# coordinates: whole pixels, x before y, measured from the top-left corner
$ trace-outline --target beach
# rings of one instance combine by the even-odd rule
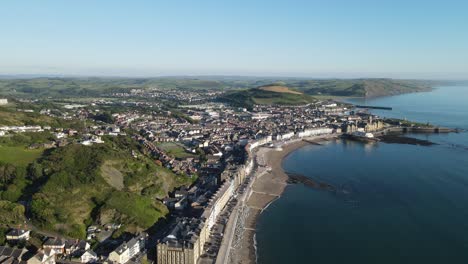
[[[230,218],[230,224],[233,231],[224,235],[232,236],[229,246],[228,255],[225,259],[224,263],[241,263],[245,264],[250,263],[256,263],[256,258],[255,237],[257,220],[261,213],[273,202],[280,197],[286,187],[289,178],[282,168],[282,162],[284,158],[292,152],[304,146],[336,137],[336,135],[331,136],[321,136],[313,137],[302,140],[287,141],[279,145],[275,148],[265,147],[259,147],[256,151],[254,156],[258,165],[254,172],[255,176],[251,183],[248,187],[244,199],[240,201],[236,213]]]

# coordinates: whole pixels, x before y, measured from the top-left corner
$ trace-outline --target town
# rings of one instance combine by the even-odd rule
[[[334,135],[338,137],[344,133],[370,138],[373,132],[396,126],[364,110],[357,111],[349,104],[325,100],[303,105],[290,106],[272,105],[256,105],[251,109],[230,105],[216,100],[220,92],[193,91],[189,94],[177,91],[161,92],[156,89],[150,89],[111,94],[115,100],[98,99],[85,103],[71,102],[56,104],[57,108],[40,108],[40,101],[9,98],[9,101],[39,106],[36,110],[16,108],[20,112],[34,112],[39,115],[68,120],[76,120],[83,125],[82,129],[77,128],[30,125],[0,127],[0,137],[6,138],[20,133],[49,133],[53,139],[47,142],[30,144],[29,149],[43,149],[60,148],[73,144],[88,146],[104,144],[109,137],[129,137],[142,147],[142,152],[131,151],[131,155],[137,159],[139,155],[147,155],[159,166],[166,168],[176,174],[191,178],[193,183],[173,190],[160,201],[170,210],[166,222],[154,230],[139,232],[120,240],[113,241],[112,233],[120,228],[121,223],[89,223],[85,240],[56,236],[32,228],[27,224],[10,227],[6,235],[6,245],[0,247],[0,263],[11,263],[24,261],[28,263],[156,263],[160,264],[193,263],[224,263],[217,256],[224,239],[233,239],[224,237],[228,221],[237,207],[239,197],[249,191],[248,186],[254,177],[256,168],[255,151],[260,146],[274,148],[279,144],[292,140],[300,140],[322,135]],[[168,108],[156,98],[174,100],[181,103],[175,108]],[[34,232],[41,242],[25,248]],[[108,107],[121,110],[105,115],[104,113]],[[119,101],[123,96],[128,101]],[[8,104],[6,98],[3,103]]]

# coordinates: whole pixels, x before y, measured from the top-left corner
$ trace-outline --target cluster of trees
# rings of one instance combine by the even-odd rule
[[[27,172],[25,167],[19,166],[14,166],[13,164],[5,163],[0,161],[0,196],[2,200],[6,200],[12,202],[17,202],[23,194],[23,189],[28,185],[29,181],[26,177]]]
[[[2,200],[0,200],[0,223],[5,224],[14,224],[21,223],[25,219],[24,215],[25,211],[25,207],[24,206],[20,204]]]
[[[114,121],[114,119],[111,113],[107,111],[105,112],[104,112],[94,115],[93,118],[94,119],[97,121],[100,121],[105,123],[112,124]]]
[[[23,189],[27,186],[28,182],[26,178],[26,168],[22,167],[17,167],[13,165],[8,163],[0,162],[0,223],[5,224],[14,224],[22,222],[24,219],[25,207],[18,202],[23,194]]]

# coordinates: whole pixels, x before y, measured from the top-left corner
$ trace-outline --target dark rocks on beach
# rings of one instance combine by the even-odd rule
[[[382,135],[384,136],[379,136],[380,141],[385,143],[394,144],[404,144],[415,145],[426,146],[437,145],[437,144],[428,140],[419,139],[397,135]]]
[[[308,177],[301,175],[291,173],[287,173],[288,177],[289,177],[287,181],[288,184],[296,184],[301,183],[305,185],[306,186],[317,189],[322,190],[334,191],[336,189],[331,185],[323,182],[319,182],[312,179]]]

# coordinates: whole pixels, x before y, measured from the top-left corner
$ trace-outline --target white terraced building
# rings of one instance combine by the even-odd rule
[[[0,99],[0,105],[4,105],[8,104],[8,100],[6,99]]]

